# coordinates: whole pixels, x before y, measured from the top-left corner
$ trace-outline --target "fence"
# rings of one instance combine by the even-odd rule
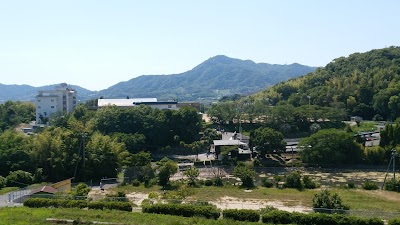
[[[32,190],[33,189],[22,188],[15,191],[8,193],[8,202],[19,203],[20,203],[24,200],[23,197],[28,195]]]

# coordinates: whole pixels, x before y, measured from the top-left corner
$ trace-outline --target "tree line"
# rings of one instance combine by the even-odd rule
[[[59,115],[49,119],[51,126],[33,135],[26,135],[13,129],[19,122],[7,123],[4,131],[0,132],[0,176],[6,177],[13,171],[21,170],[29,173],[33,176],[39,173],[43,179],[50,181],[57,181],[68,178],[75,177],[75,181],[92,179],[98,180],[104,177],[116,177],[119,169],[133,166],[150,164],[151,159],[150,152],[154,152],[160,149],[166,150],[175,148],[182,148],[200,139],[201,119],[194,108],[181,108],[177,110],[161,110],[143,106],[132,108],[105,107],[93,112],[83,105],[79,105],[71,114]],[[6,107],[20,104],[9,102]],[[1,110],[7,105],[0,105]],[[26,120],[32,119],[28,115]],[[27,116],[23,113],[18,115]],[[191,151],[188,147],[184,149]]]

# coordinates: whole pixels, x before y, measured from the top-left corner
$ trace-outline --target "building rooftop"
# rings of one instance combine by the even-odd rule
[[[149,102],[153,103],[157,102],[157,98],[134,98],[130,99],[98,99],[98,107],[111,106],[111,105],[120,106],[132,106],[136,104],[144,103],[148,103]]]

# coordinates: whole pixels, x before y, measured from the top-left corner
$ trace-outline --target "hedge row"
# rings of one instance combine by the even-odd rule
[[[220,211],[214,206],[200,205],[178,204],[155,204],[151,205],[148,205],[142,206],[142,212],[145,213],[150,213],[161,214],[174,215],[186,217],[193,217],[195,216],[200,217],[204,217],[208,219],[216,219],[220,217]]]
[[[258,222],[260,219],[260,215],[258,211],[245,209],[227,209],[222,212],[223,216],[223,218],[228,219],[230,219],[238,221],[243,221]]]
[[[132,207],[130,203],[128,202],[89,202],[82,200],[69,200],[57,199],[35,198],[31,198],[24,201],[24,206],[34,208],[52,207],[59,208],[84,208],[88,207],[90,209],[101,209],[101,210],[105,209],[127,211],[132,211]]]
[[[88,208],[91,209],[101,209],[101,210],[105,209],[116,210],[132,212],[132,205],[128,202],[89,202],[88,204]]]
[[[80,200],[69,200],[57,199],[37,198],[31,198],[24,201],[24,206],[32,208],[54,207],[57,208],[86,208],[88,203],[86,202],[88,201]]]
[[[329,214],[313,213],[309,214],[295,213],[291,213],[284,211],[275,210],[268,213],[262,215],[262,223],[283,224],[291,224],[306,225],[313,224],[336,225],[384,225],[384,222],[380,219],[376,218],[366,219],[345,215],[339,214]]]

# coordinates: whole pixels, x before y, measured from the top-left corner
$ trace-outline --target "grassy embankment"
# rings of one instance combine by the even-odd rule
[[[245,225],[260,224],[258,223],[235,222],[235,221],[221,219],[217,220],[211,220],[200,218],[188,218],[175,216],[152,214],[148,214],[127,212],[106,210],[92,210],[70,209],[49,209],[41,208],[41,209],[21,207],[15,208],[0,208],[0,225],[34,225],[51,224],[45,222],[46,218],[68,219],[73,220],[90,221],[111,222],[124,224],[147,225],[205,225]]]

